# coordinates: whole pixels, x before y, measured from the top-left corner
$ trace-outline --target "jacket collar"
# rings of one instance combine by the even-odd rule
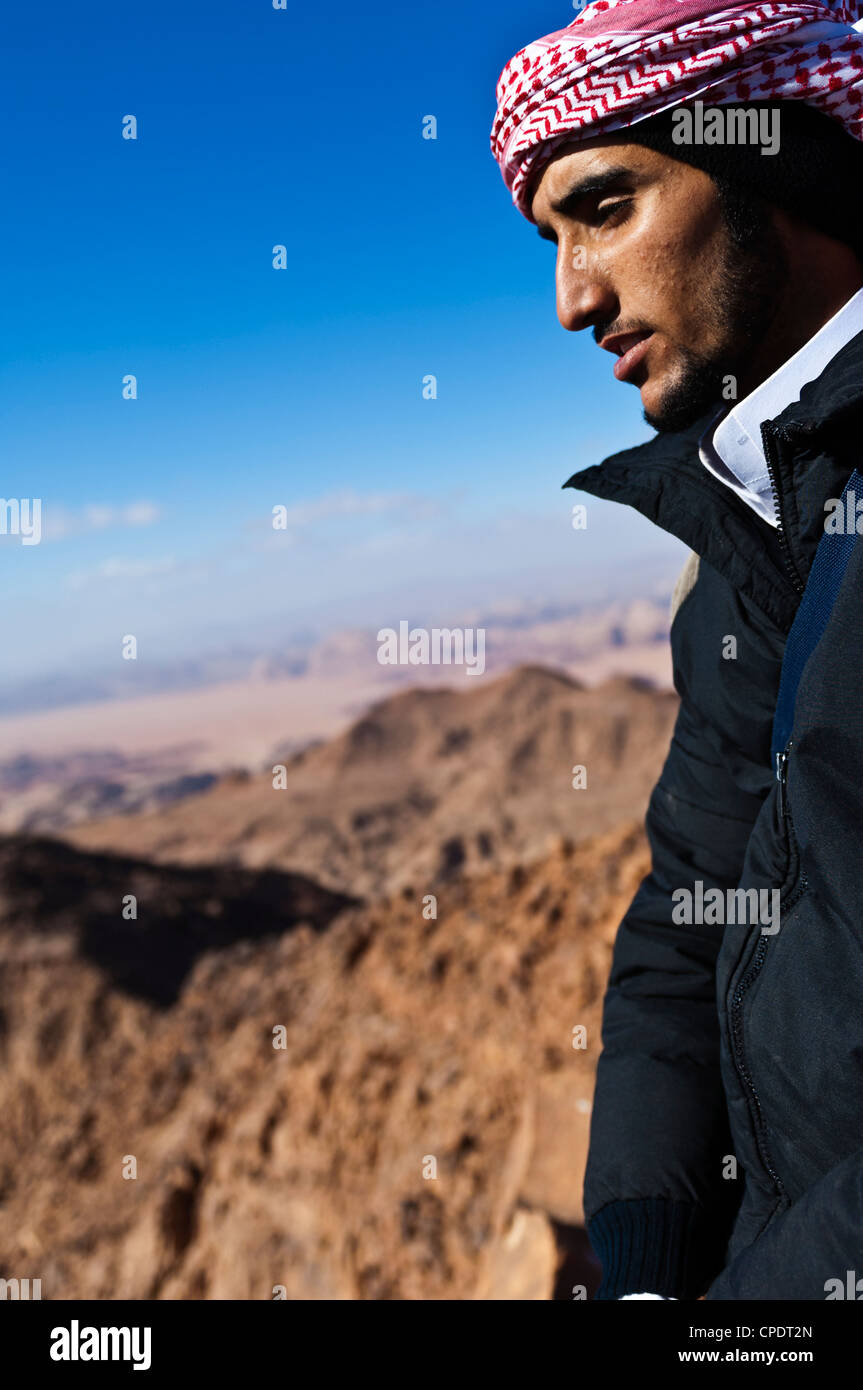
[[[778,531],[757,516],[747,504],[703,466],[698,455],[698,441],[716,414],[716,404],[686,431],[659,435],[644,444],[614,454],[601,463],[576,472],[563,485],[633,506],[657,525],[675,535],[722,574],[784,631],[791,625],[823,529],[826,499],[839,496],[856,463],[863,424],[863,331],[848,342],[814,381],[802,386],[799,399],[761,427],[775,482],[780,522]]]

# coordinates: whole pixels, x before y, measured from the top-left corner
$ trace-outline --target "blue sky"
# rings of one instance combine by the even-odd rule
[[[587,533],[573,533],[563,481],[576,468],[649,436],[634,388],[619,385],[589,335],[564,333],[554,311],[554,251],[514,209],[487,146],[497,73],[516,47],[571,20],[575,10],[558,0],[444,0],[431,8],[381,4],[272,7],[272,0],[72,5],[15,6],[4,22],[0,58],[4,202],[0,414],[4,497],[41,497],[45,537],[37,547],[2,537],[4,681],[116,660],[122,634],[136,632],[141,654],[159,662],[240,636],[274,642],[292,630],[365,622],[379,626],[435,607],[449,615],[492,600],[590,598],[624,563],[673,568],[681,548],[627,509],[594,503]],[[277,503],[289,508],[288,532],[273,533],[270,517]],[[121,379],[130,372],[138,379],[138,400],[122,400]],[[424,374],[438,376],[438,399],[422,400]],[[438,140],[422,139],[422,118],[437,116]],[[287,270],[271,267],[275,244],[287,246]],[[137,118],[138,140],[122,140],[122,119]]]

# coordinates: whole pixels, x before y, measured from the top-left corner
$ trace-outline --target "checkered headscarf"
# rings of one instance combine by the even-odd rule
[[[711,13],[715,0],[594,0],[565,28],[526,45],[505,66],[497,86],[498,105],[490,145],[517,207],[532,222],[530,204],[537,176],[560,144],[625,128],[656,113],[696,99],[712,105],[798,98],[840,122],[850,134],[863,141],[863,0],[768,0],[764,3],[738,4]]]

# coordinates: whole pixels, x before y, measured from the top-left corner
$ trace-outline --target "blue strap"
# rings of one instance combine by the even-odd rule
[[[846,483],[839,508],[824,524],[835,524],[836,529],[825,531],[819,542],[804,592],[786,642],[772,736],[771,759],[775,768],[777,754],[786,747],[792,731],[797,690],[804,669],[826,626],[856,540],[857,500],[863,501],[863,476],[855,469]]]

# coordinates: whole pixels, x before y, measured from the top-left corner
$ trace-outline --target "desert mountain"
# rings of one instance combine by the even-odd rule
[[[42,1280],[43,1298],[540,1299],[577,1297],[597,1282],[582,1228],[581,1198],[602,1000],[615,929],[649,862],[639,818],[667,751],[677,698],[620,676],[593,690],[557,673],[527,666],[472,689],[417,689],[383,699],[336,738],[281,757],[284,788],[275,789],[273,771],[221,778],[204,791],[145,814],[117,815],[68,830],[64,839],[0,836],[0,1277]],[[572,788],[573,766],[586,767],[587,787]]]
[[[304,873],[332,890],[374,899],[411,881],[434,887],[449,878],[521,862],[546,853],[553,837],[563,835],[578,843],[632,817],[640,818],[667,749],[677,708],[677,696],[621,675],[590,689],[567,676],[537,667],[521,667],[494,681],[478,681],[476,689],[415,689],[381,700],[338,737],[282,759],[276,749],[270,769],[258,775],[225,777],[204,793],[144,814],[105,818],[64,832],[80,848],[144,856],[160,863],[197,865],[215,863]],[[573,789],[573,768],[585,768],[586,787]]]
[[[5,840],[0,847],[0,1108],[0,1277],[41,1279],[43,1299],[273,1299],[488,1299],[571,1299],[596,1280],[578,1226],[601,1000],[615,925],[648,864],[640,829],[623,826],[579,848],[560,841],[542,861],[441,884],[434,916],[427,916],[426,882],[405,882],[398,894],[365,906],[344,904],[308,883],[211,867],[201,873],[82,853],[52,841]],[[176,988],[161,999],[138,987],[128,968],[148,955],[174,973]],[[129,892],[138,898],[138,919],[123,920],[120,901]]]

